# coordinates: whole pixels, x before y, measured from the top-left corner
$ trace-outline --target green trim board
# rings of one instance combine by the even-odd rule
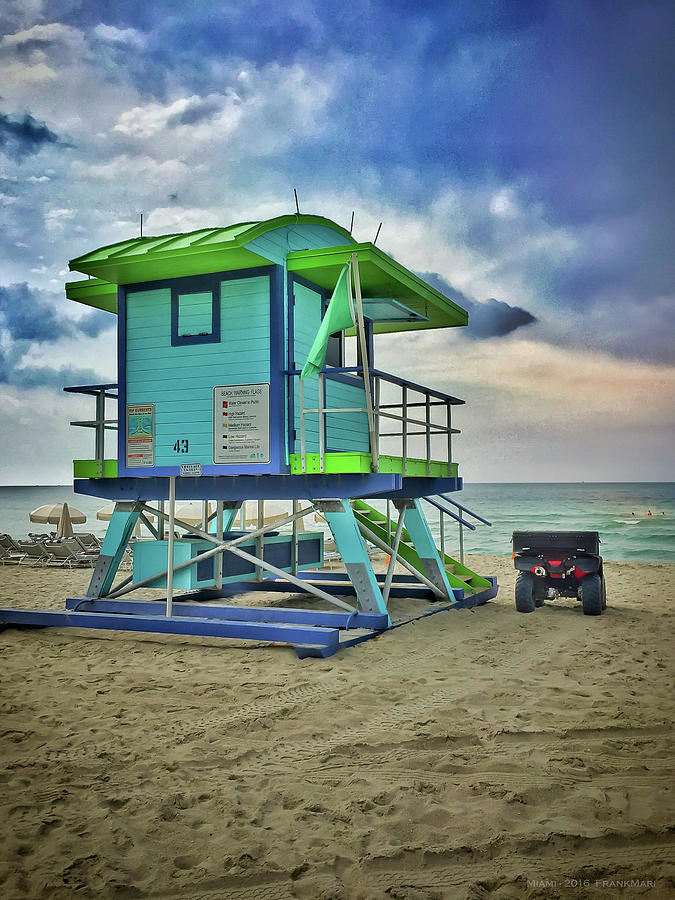
[[[374,333],[384,333],[444,327],[463,326],[468,325],[468,313],[455,303],[371,243],[367,243],[289,252],[287,258],[288,271],[301,276],[327,290],[332,290],[345,263],[356,253],[358,258],[360,283],[364,299],[385,297],[398,301],[424,319],[416,321],[402,321],[374,322]],[[356,330],[350,329],[344,333],[352,336]]]
[[[408,477],[458,477],[458,464],[436,461],[430,461],[430,472],[427,472],[426,460],[408,458],[405,473],[403,471],[402,458],[398,457],[379,455],[380,472],[384,474],[404,474]],[[324,455],[325,472],[329,474],[354,473],[370,473],[372,469],[372,458],[370,453],[359,453],[329,452]],[[118,477],[117,460],[107,459],[104,463],[103,475],[98,475],[98,460],[73,460],[73,478],[114,478]],[[291,474],[316,474],[320,472],[319,453],[306,453],[307,473],[301,473],[301,454],[290,454]]]
[[[408,477],[456,478],[458,474],[458,464],[431,460],[427,471],[427,460],[410,458],[406,460],[405,473],[403,469],[403,461],[401,457],[379,455],[379,472],[383,474],[402,474]],[[350,452],[326,452],[324,456],[324,473],[329,474],[358,473],[370,473],[372,469],[372,455],[368,453]],[[321,474],[320,455],[316,453],[307,453],[305,457],[306,461],[306,472],[302,473],[301,454],[290,454],[291,474]]]
[[[98,278],[89,279],[66,283],[65,287],[66,297],[71,300],[96,308],[117,314],[117,285]]]
[[[328,226],[349,241],[353,241],[348,231],[325,217],[301,214],[281,216],[265,221],[241,223],[225,227],[200,229],[189,233],[135,238],[99,248],[70,261],[69,268],[114,284],[126,284],[237,269],[251,268],[268,264],[269,259],[245,246],[270,231],[287,226],[310,224]]]
[[[117,478],[118,474],[118,461],[115,459],[108,459],[104,460],[103,471],[102,475],[99,475],[99,464],[97,460],[83,460],[77,459],[73,461],[73,476],[75,479],[104,478]]]

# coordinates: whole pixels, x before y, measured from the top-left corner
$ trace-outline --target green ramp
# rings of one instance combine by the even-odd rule
[[[467,594],[475,594],[493,586],[490,581],[474,572],[445,553],[443,562],[449,584],[453,588],[463,588]],[[387,516],[360,499],[355,499],[350,502],[357,522],[368,528],[380,539],[390,544],[396,529],[396,523],[392,521],[391,535],[387,534]],[[420,560],[409,534],[405,528],[402,531],[398,554],[423,575],[424,573]]]

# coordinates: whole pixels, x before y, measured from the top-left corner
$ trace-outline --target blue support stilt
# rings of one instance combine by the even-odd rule
[[[396,507],[405,510],[405,527],[413,543],[414,548],[420,560],[424,573],[429,580],[445,594],[448,599],[453,600],[454,596],[423,510],[419,499],[394,500]]]
[[[106,595],[112,586],[116,574],[141,513],[143,502],[118,502],[109,523],[106,533],[87,592],[88,597],[101,597]]]
[[[352,509],[348,500],[332,500],[330,501],[315,501],[315,505],[324,515],[333,535],[337,549],[341,556],[350,579],[354,587],[360,607],[364,611],[388,615],[386,605]]]

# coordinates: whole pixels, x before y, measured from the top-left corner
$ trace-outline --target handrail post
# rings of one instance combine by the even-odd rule
[[[296,577],[298,573],[298,521],[296,517],[292,524],[292,558],[291,573]],[[292,514],[295,515],[299,512],[299,500],[292,500]]]
[[[440,541],[441,559],[444,566],[445,564],[445,542],[444,523],[445,519],[443,511],[439,509],[439,514],[440,518],[439,522],[440,528]]]
[[[402,388],[402,416],[403,420],[402,425],[402,473],[404,477],[406,473],[407,453],[407,445],[408,440],[407,427],[407,410],[408,388],[404,385]]]
[[[374,380],[374,437],[377,450],[377,466],[375,471],[379,471],[379,454],[380,432],[380,413],[379,415],[381,385],[379,376],[375,375]]]
[[[451,418],[451,406],[450,402],[446,402],[447,435],[447,444],[448,466],[448,477],[451,473],[452,453],[452,441]]]
[[[426,472],[428,476],[430,473],[431,447],[431,424],[430,420],[431,414],[430,399],[430,395],[425,393],[426,431]]]
[[[459,547],[460,563],[464,566],[464,550],[463,527],[461,521],[459,524]]]
[[[325,422],[325,398],[326,394],[325,385],[325,377],[323,373],[318,373],[318,420],[319,460],[319,472],[324,473],[325,442],[324,428]]]
[[[96,423],[95,430],[95,455],[98,466],[98,476],[102,478],[104,469],[105,447],[105,414],[106,404],[105,389],[99,389],[96,393],[95,397],[96,407],[95,419]]]
[[[173,588],[174,560],[175,517],[176,483],[175,476],[169,476],[169,515],[167,548],[168,560],[166,580],[167,582],[166,615],[169,618],[172,614]]]
[[[264,529],[264,500],[257,500],[257,528],[259,532]],[[256,547],[258,559],[262,560],[264,553],[264,533],[259,533],[256,540]],[[255,570],[255,578],[258,583],[264,581],[264,573],[261,565],[256,565]]]
[[[219,499],[216,503],[216,530],[219,540],[224,540],[223,527],[223,501]],[[223,558],[222,554],[217,554],[215,561],[215,586],[218,590],[222,589],[223,581]]]
[[[300,438],[301,470],[302,474],[306,472],[306,438],[305,427],[304,404],[304,383],[302,377],[299,377],[299,400]]]
[[[349,289],[351,293],[351,277],[353,277],[356,303],[357,332],[360,350],[368,419],[370,448],[371,452],[371,468],[373,472],[379,472],[379,454],[375,436],[375,426],[371,390],[368,352],[365,334],[362,299],[358,258],[358,253],[354,252],[351,255],[351,276],[349,280]]]

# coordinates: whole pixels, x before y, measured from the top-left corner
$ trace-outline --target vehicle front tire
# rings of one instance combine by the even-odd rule
[[[534,579],[532,575],[528,573],[520,573],[516,578],[515,594],[516,610],[522,613],[529,613],[535,611],[534,583]]]
[[[581,581],[580,588],[580,593],[584,615],[601,615],[603,611],[603,599],[602,580],[600,576],[595,574],[585,576]]]

